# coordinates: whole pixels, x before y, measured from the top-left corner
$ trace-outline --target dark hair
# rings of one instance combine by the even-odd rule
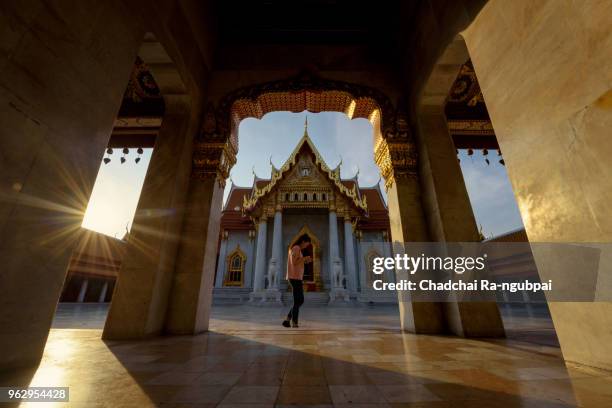
[[[299,245],[303,243],[310,243],[311,241],[310,237],[306,234],[304,234],[298,238],[297,243]]]

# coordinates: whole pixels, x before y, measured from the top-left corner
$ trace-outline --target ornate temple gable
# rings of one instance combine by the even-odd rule
[[[243,213],[253,215],[260,214],[264,208],[270,211],[279,206],[290,208],[322,208],[337,207],[347,214],[354,216],[360,216],[367,215],[368,209],[365,197],[361,197],[356,183],[350,188],[345,185],[340,178],[340,167],[333,169],[329,168],[306,132],[292,153],[282,167],[277,170],[273,165],[270,182],[260,187],[255,183],[250,197],[245,197],[242,206]]]

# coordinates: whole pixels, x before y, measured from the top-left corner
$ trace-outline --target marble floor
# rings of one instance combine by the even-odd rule
[[[300,329],[286,329],[279,326],[278,318],[284,313],[282,309],[235,306],[214,308],[210,332],[196,336],[162,337],[144,341],[101,341],[101,329],[93,327],[69,328],[71,319],[68,308],[59,311],[39,368],[33,372],[13,373],[0,379],[0,385],[70,386],[70,403],[62,405],[81,407],[275,407],[291,406],[314,407],[541,407],[612,407],[612,373],[562,362],[559,347],[513,339],[491,340],[405,334],[399,331],[397,320],[390,310],[366,307],[353,309],[305,308]],[[81,315],[101,316],[92,307]],[[48,405],[39,403],[23,403],[36,407]]]

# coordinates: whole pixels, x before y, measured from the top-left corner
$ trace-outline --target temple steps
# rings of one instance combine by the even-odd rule
[[[224,287],[220,288],[216,287],[213,290],[213,304],[238,304],[246,302],[249,300],[249,295],[251,291],[251,288],[233,287]]]

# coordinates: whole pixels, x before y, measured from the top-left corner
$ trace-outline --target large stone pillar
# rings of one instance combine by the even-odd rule
[[[344,242],[345,246],[344,257],[345,272],[347,277],[347,289],[349,289],[351,293],[357,293],[357,270],[355,262],[355,253],[354,246],[353,229],[350,216],[346,215],[344,219]]]
[[[278,289],[281,281],[283,278],[282,274],[283,270],[282,263],[283,258],[282,241],[282,210],[280,207],[276,209],[274,217],[273,233],[272,252],[272,256],[270,263],[274,265],[275,270],[274,271],[275,280],[272,286],[273,289]]]
[[[236,147],[219,132],[220,128],[211,126],[215,121],[206,121],[201,136],[196,140],[193,156],[193,166],[188,199],[180,239],[181,238],[166,316],[165,332],[175,334],[193,334],[208,330],[213,287],[223,199],[223,189],[230,170],[236,161]]]
[[[464,35],[506,165],[529,240],[544,243],[612,243],[612,218],[609,211],[612,198],[612,145],[609,140],[612,123],[612,94],[610,45],[612,41],[612,4],[608,1],[570,2],[560,6],[556,0],[540,0],[535,10],[529,1],[506,2],[502,0],[488,1]],[[550,302],[549,307],[564,359],[608,370],[612,369],[612,304],[609,295],[612,291],[612,272],[608,250],[601,255],[594,302]],[[572,282],[583,267],[570,251],[564,261],[573,262],[564,275],[555,277],[554,285],[561,281]],[[540,273],[555,267],[558,258],[542,256],[535,250],[534,257]],[[506,19],[508,15],[525,16],[519,19]],[[545,18],[548,22],[544,27],[540,22]]]
[[[259,220],[258,226],[256,250],[255,267],[253,285],[253,293],[261,292],[264,288],[264,283],[266,263],[266,251],[267,229],[267,218],[263,215]]]
[[[189,184],[193,139],[196,131],[192,124],[190,112],[190,106],[186,97],[179,96],[165,97],[166,108],[161,127],[157,137],[141,193],[128,241],[126,253],[122,262],[104,330],[103,339],[123,339],[145,337],[162,332],[178,246],[184,205]]]
[[[421,186],[418,176],[416,147],[412,138],[406,136],[391,140],[379,139],[375,146],[375,160],[381,171],[381,175],[385,178],[385,184],[387,191],[391,236],[393,243],[393,253],[402,254],[404,250],[403,242],[426,242],[430,240],[423,210],[421,192]],[[402,292],[398,292],[398,305],[400,313],[400,321],[402,330],[414,333],[428,334],[443,333],[445,329],[444,315],[442,307],[439,303],[427,302],[412,302],[409,294]],[[396,271],[396,280],[407,278],[400,271]]]
[[[418,138],[419,144],[419,172],[423,188],[426,217],[433,240],[440,242],[480,242],[479,233],[456,154],[456,150],[449,133],[443,106],[439,105],[422,105],[419,110],[418,120],[419,124]],[[491,294],[491,300],[487,302],[444,302],[445,318],[449,330],[456,335],[471,337],[495,337],[504,336],[503,324],[495,297]]]
[[[0,186],[0,370],[37,365],[42,353],[66,276],[67,265],[73,249],[82,237],[81,223],[131,70],[144,33],[123,2],[78,2],[69,7],[56,7],[39,0],[26,5],[2,3],[2,33],[0,62]],[[113,24],[99,24],[106,20]]]
[[[223,287],[225,275],[227,269],[226,260],[227,254],[228,238],[227,231],[223,231],[221,235],[221,243],[219,252],[218,265],[216,273],[216,278],[215,287],[219,288]]]

